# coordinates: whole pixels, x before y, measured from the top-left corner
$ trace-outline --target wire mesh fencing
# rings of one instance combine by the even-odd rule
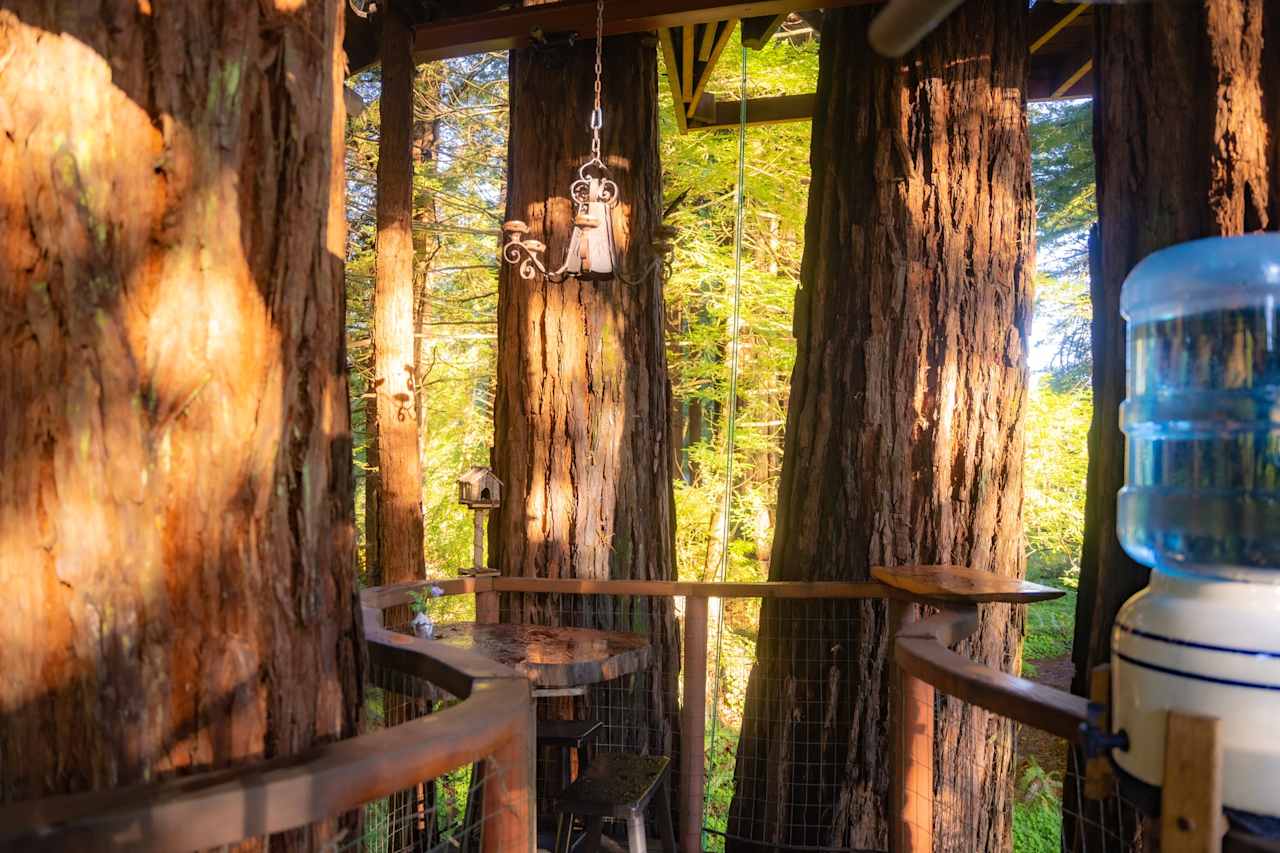
[[[493,804],[508,802],[507,791],[512,787],[511,770],[489,755],[467,765],[364,804],[357,817],[358,831],[348,834],[341,843],[323,848],[338,851],[360,851],[364,853],[477,853],[494,848],[485,843],[486,830],[507,807]],[[374,663],[368,667],[365,694],[365,730],[369,732],[395,727],[442,711],[462,701],[443,688],[420,677]],[[412,635],[412,615],[405,606],[384,610],[388,631]]]

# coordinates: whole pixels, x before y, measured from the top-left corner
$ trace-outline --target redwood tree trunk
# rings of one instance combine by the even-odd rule
[[[412,142],[414,65],[411,52],[412,33],[394,4],[388,3],[378,16],[382,19],[382,79],[377,187],[377,223],[374,338],[378,441],[377,557],[384,585],[425,577],[423,544],[422,473],[419,446],[415,334],[413,247],[411,228],[412,204]]]
[[[0,357],[0,580],[6,596],[0,639],[0,802],[132,784],[171,773],[287,754],[356,732],[362,639],[354,608],[351,452],[344,344],[341,4],[249,0],[159,4],[7,2],[0,21]]]
[[[1280,227],[1280,210],[1277,103],[1280,98],[1280,75],[1263,71],[1263,24],[1280,36],[1280,4],[1272,0],[1203,0],[1192,3],[1160,3],[1097,8],[1094,115],[1100,250],[1093,283],[1093,408],[1081,581],[1076,624],[1076,690],[1085,691],[1090,667],[1109,659],[1111,626],[1121,604],[1147,583],[1147,570],[1127,557],[1116,538],[1116,496],[1124,481],[1124,443],[1119,427],[1119,406],[1125,395],[1125,338],[1119,303],[1122,281],[1141,259],[1160,248],[1192,239]]]
[[[1119,427],[1119,407],[1125,396],[1125,334],[1119,306],[1122,282],[1135,265],[1151,252],[1182,241],[1280,227],[1280,4],[1274,0],[1202,0],[1194,2],[1097,7],[1096,16],[1094,130],[1099,223],[1091,243],[1093,401],[1084,536],[1074,644],[1075,692],[1087,694],[1089,670],[1110,658],[1110,636],[1116,612],[1125,600],[1147,584],[1148,570],[1127,557],[1116,536],[1116,496],[1124,481],[1124,439]],[[1076,790],[1070,784],[1064,788],[1065,809],[1093,817],[1096,806],[1075,802]],[[1068,822],[1067,841],[1074,844],[1075,822]],[[1103,826],[1124,826],[1106,816]]]
[[[792,380],[770,580],[867,580],[871,565],[956,563],[1008,576],[1022,576],[1022,465],[1034,220],[1024,96],[1027,61],[1024,15],[997,0],[969,0],[903,61],[882,60],[866,48],[865,34],[875,8],[832,9],[824,20],[812,154],[813,174],[795,322],[798,352]],[[830,848],[883,849],[887,842],[889,642],[885,602],[769,602],[765,602],[739,746],[726,850],[745,851]],[[936,716],[935,836],[940,850],[999,851],[1010,845],[1012,724],[958,702],[942,700]],[[1007,606],[988,606],[979,632],[960,652],[1006,671],[1017,671],[1022,618]]]
[[[654,273],[636,285],[617,280],[551,283],[540,277],[527,282],[504,263],[499,284],[497,397],[495,407],[495,470],[507,488],[492,524],[495,565],[502,575],[519,577],[670,580],[675,578],[669,387],[663,337],[664,312],[660,280]],[[530,238],[547,243],[546,257],[558,266],[566,252],[573,216],[567,192],[580,164],[590,156],[589,117],[594,43],[553,51],[513,50],[510,60],[510,117],[507,216],[530,224]],[[633,261],[648,247],[661,214],[656,51],[643,35],[609,38],[605,44],[602,154],[621,192],[614,212],[615,242]],[[503,603],[503,619],[545,623],[567,623],[649,633],[654,643],[654,666],[628,690],[597,690],[592,702],[608,701],[623,715],[613,734],[635,748],[673,755],[679,651],[672,601],[664,599],[556,599],[546,596],[509,596]]]

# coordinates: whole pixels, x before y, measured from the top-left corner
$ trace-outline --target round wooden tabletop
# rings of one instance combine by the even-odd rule
[[[436,626],[435,641],[474,652],[516,670],[530,679],[537,688],[554,689],[583,687],[636,672],[648,666],[650,659],[650,641],[642,634],[588,629],[502,623],[497,624],[456,623]]]

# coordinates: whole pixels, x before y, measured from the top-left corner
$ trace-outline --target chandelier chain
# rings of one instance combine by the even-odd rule
[[[603,122],[601,100],[603,22],[604,0],[597,0],[596,7],[596,29],[594,77],[594,106],[591,114],[590,125],[592,132],[591,148],[593,157],[598,163],[600,156],[600,132]]]

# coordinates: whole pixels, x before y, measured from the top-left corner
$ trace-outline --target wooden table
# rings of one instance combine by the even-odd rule
[[[583,692],[590,685],[636,672],[649,666],[651,650],[649,639],[640,634],[589,629],[502,623],[494,624],[457,623],[437,626],[436,641],[477,653],[524,674],[533,684],[536,695],[570,695]]]

